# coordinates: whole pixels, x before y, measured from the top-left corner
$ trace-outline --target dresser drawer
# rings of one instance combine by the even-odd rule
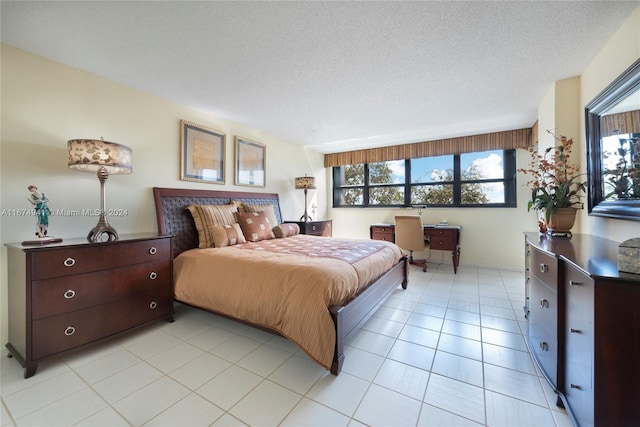
[[[594,415],[593,363],[594,347],[593,348],[594,330],[593,323],[582,316],[583,310],[572,302],[568,302],[565,334],[566,340],[565,357],[564,394],[574,415],[578,421],[579,425],[593,425]]]
[[[331,226],[331,222],[325,221],[320,222],[307,223],[305,226],[305,234],[311,235],[324,236],[331,236],[332,234]]]
[[[166,259],[148,263],[144,263],[103,271],[60,277],[32,282],[32,316],[34,320],[78,310],[128,298],[135,294],[160,288],[170,289],[171,283],[171,270],[170,261]]]
[[[557,386],[558,374],[557,368],[558,346],[557,319],[558,314],[557,299],[557,293],[552,289],[545,285],[536,277],[532,277],[530,283],[530,299],[528,331],[529,346],[534,356],[541,367],[554,386]]]
[[[565,289],[567,300],[578,307],[581,307],[581,315],[585,317],[589,321],[593,322],[594,301],[594,283],[592,278],[586,275],[579,270],[568,265],[566,269],[565,284]]]
[[[530,262],[529,266],[531,274],[539,279],[548,286],[557,291],[558,265],[557,259],[553,256],[531,247],[530,255]],[[533,300],[531,304],[534,304]]]
[[[371,226],[371,235],[372,239],[377,240],[382,240],[392,242],[394,241],[394,228],[390,227],[382,226]]]
[[[45,251],[36,251],[32,256],[32,280],[37,280],[83,273],[163,259],[168,259],[170,252],[170,238],[136,241],[115,244],[105,243],[88,246],[69,247],[57,249],[49,249]]]
[[[142,293],[123,301],[114,302],[36,321],[33,322],[32,359],[37,359],[74,348],[106,337],[170,314],[172,310],[172,298],[169,287],[163,287],[156,290]]]
[[[457,231],[449,229],[440,229],[436,228],[429,231],[430,237],[429,248],[436,250],[443,250],[452,251],[456,249],[457,243]]]

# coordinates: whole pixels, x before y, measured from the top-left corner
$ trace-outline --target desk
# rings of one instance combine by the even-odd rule
[[[451,226],[431,225],[425,224],[423,228],[424,232],[425,240],[428,240],[430,249],[437,250],[452,251],[452,260],[454,268],[454,273],[457,273],[457,269],[459,264],[460,252],[459,240],[460,238],[461,226]],[[382,240],[395,242],[395,228],[394,224],[380,223],[370,225],[370,238],[376,240]]]

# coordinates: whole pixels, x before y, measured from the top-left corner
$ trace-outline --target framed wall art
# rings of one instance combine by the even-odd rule
[[[204,182],[221,184],[225,184],[225,152],[226,134],[222,132],[199,125],[185,120],[181,120],[181,172],[180,179],[187,181]]]
[[[235,138],[235,185],[241,185],[259,187],[265,187],[266,179],[266,147],[264,144],[241,137],[237,136]]]

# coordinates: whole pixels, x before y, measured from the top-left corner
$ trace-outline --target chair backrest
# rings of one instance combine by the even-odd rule
[[[424,229],[421,216],[417,215],[408,215],[404,216],[395,216],[395,242],[401,249],[412,251],[420,251],[425,249]]]

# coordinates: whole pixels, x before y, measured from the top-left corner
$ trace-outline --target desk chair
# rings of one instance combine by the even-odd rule
[[[421,216],[415,215],[409,215],[405,216],[395,216],[395,243],[402,249],[409,251],[409,263],[424,267],[422,272],[426,272],[427,268],[426,260],[413,258],[413,251],[422,251],[426,249],[423,225]]]

